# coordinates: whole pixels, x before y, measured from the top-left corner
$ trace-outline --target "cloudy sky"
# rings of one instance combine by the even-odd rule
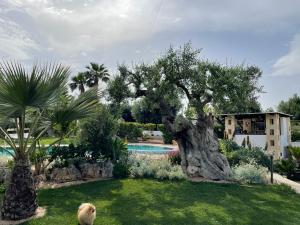
[[[202,57],[218,61],[222,63],[237,64],[241,63],[258,65],[263,71],[262,84],[266,93],[261,95],[260,100],[264,108],[276,106],[280,100],[285,100],[294,93],[300,93],[300,0],[188,0],[51,0],[0,0],[0,58],[18,60],[29,66],[36,61],[43,62],[63,62],[71,66],[73,73],[83,69],[90,61],[104,63],[113,71],[117,64],[124,63],[130,64],[143,61],[150,62],[171,45],[178,46],[190,40],[195,48],[202,48]]]

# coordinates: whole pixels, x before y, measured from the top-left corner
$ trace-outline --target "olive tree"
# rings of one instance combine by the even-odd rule
[[[217,107],[234,99],[238,101],[242,85],[246,91],[244,98],[247,99],[247,93],[250,99],[261,90],[256,81],[262,72],[256,67],[252,66],[246,67],[242,65],[234,66],[224,66],[217,63],[199,59],[200,50],[193,50],[190,43],[188,43],[178,49],[171,48],[162,56],[157,59],[153,64],[149,65],[142,64],[135,66],[132,70],[124,66],[119,68],[119,73],[108,87],[108,93],[110,93],[110,98],[122,101],[127,98],[139,98],[145,96],[159,106],[162,113],[162,118],[163,122],[167,128],[173,135],[178,144],[182,160],[181,164],[183,170],[188,176],[192,177],[196,176],[214,180],[220,180],[227,179],[230,173],[230,168],[227,159],[220,153],[218,141],[213,129],[213,116],[205,113],[205,107],[209,104]],[[189,119],[178,113],[174,104],[178,99],[182,100],[195,109],[196,119],[194,120]],[[121,92],[118,86],[122,87],[123,92]]]

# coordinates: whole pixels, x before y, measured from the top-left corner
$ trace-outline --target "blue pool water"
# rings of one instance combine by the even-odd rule
[[[167,153],[173,150],[172,148],[166,147],[157,146],[151,145],[136,145],[128,144],[128,150],[132,152],[139,153],[148,153],[163,154]],[[11,157],[11,155],[1,147],[0,148],[0,157]],[[6,147],[5,149],[6,149],[10,152],[14,154],[10,147]]]
[[[14,154],[13,150],[9,147],[4,148],[8,150],[6,151],[1,147],[0,148],[0,157],[3,156],[7,157],[11,157],[11,156],[7,151],[12,152],[10,153]]]
[[[172,151],[172,148],[166,147],[157,146],[151,145],[134,145],[128,144],[128,150],[132,152],[141,153],[149,153],[162,154],[169,153],[167,152]]]

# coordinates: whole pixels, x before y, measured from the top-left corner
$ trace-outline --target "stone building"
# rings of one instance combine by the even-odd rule
[[[225,122],[225,126],[224,137],[230,139],[234,140],[237,144],[246,146],[259,147],[263,148],[268,153],[274,155],[274,159],[284,158],[287,157],[287,146],[291,145],[291,134],[290,115],[278,112],[267,112],[265,113],[252,113],[230,114],[222,114],[220,118],[223,118]]]

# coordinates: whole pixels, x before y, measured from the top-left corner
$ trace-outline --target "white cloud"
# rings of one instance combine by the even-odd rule
[[[26,51],[38,43],[43,43],[45,49],[50,49],[63,58],[81,56],[83,51],[87,53],[100,51],[104,48],[108,49],[113,46],[122,45],[132,41],[149,39],[163,32],[177,32],[184,30],[188,32],[229,31],[266,32],[281,31],[300,21],[300,1],[289,0],[283,1],[266,0],[262,1],[230,0],[224,1],[214,0],[210,1],[202,0],[189,1],[179,0],[175,1],[157,0],[110,0],[104,1],[84,0],[4,0],[7,9],[4,13],[16,11],[31,19],[27,29],[21,29],[20,20],[16,17],[13,26],[18,26],[23,34],[34,33],[38,34],[38,40],[30,38],[31,41],[27,42],[11,39],[11,43],[16,41],[19,47],[14,50],[20,49],[19,56],[26,57]]]
[[[30,58],[29,50],[38,50],[39,48],[37,44],[31,39],[29,34],[20,27],[19,25],[12,21],[8,19],[3,20],[5,19],[0,18],[0,55],[4,56],[3,57],[2,59],[6,59],[11,58],[19,60],[26,60]]]
[[[290,49],[288,53],[277,60],[273,66],[273,75],[300,75],[300,34],[296,34],[290,45]]]

